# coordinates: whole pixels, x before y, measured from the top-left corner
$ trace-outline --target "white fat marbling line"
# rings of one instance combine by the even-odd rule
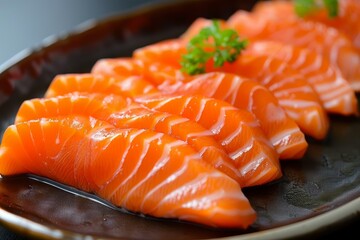
[[[189,105],[191,102],[193,98],[191,97],[187,97],[188,96],[184,97],[181,97],[181,100],[183,100],[183,104],[180,111],[179,110],[179,115],[183,116],[186,110],[189,109]],[[177,108],[176,111],[178,111]]]
[[[123,79],[118,79],[118,81],[113,81],[114,85],[119,87],[122,91],[127,91],[133,88],[134,82],[140,79],[138,76],[131,76]]]
[[[273,91],[272,92],[276,98],[287,99],[288,99],[289,95],[293,95],[299,93],[301,94],[306,93],[310,93],[311,95],[315,94],[314,90],[313,89],[310,85],[304,85],[302,86],[289,88]],[[303,98],[299,99],[302,100],[302,99]]]
[[[169,150],[165,151],[164,150],[162,155],[151,170],[146,176],[143,176],[142,180],[141,180],[132,187],[130,191],[129,191],[123,196],[122,205],[126,208],[129,198],[131,198],[133,194],[138,194],[137,188],[138,189],[139,188],[148,181],[151,181],[154,176],[160,170],[166,165],[170,163],[171,160],[169,154]],[[180,144],[171,146],[171,147],[183,145],[183,143]],[[144,203],[144,198],[143,201],[141,205]]]
[[[259,153],[254,160],[250,162],[242,168],[238,170],[244,175],[250,172],[254,171],[254,169],[257,169],[260,165],[265,164],[266,164],[268,157],[269,156],[265,156],[264,153]],[[263,182],[263,179],[267,180],[271,179],[272,176],[268,176],[271,169],[269,166],[268,168],[262,169],[263,170],[257,172],[257,174],[253,174],[251,177],[252,178],[248,178],[247,185],[255,185],[259,183],[259,182]]]
[[[184,123],[189,122],[189,119],[181,117],[178,117],[174,119],[171,115],[164,113],[167,115],[160,120],[154,119],[153,122],[156,127],[156,124],[160,124],[160,121],[167,121],[168,118],[170,118],[170,120],[168,120],[168,124],[167,125],[168,129],[167,134],[172,135],[172,131],[175,126],[180,125]],[[155,131],[155,128],[154,129]]]
[[[117,176],[122,170],[125,161],[129,161],[129,159],[127,159],[127,157],[130,151],[134,138],[146,131],[144,130],[139,130],[132,132],[131,133],[129,129],[127,133],[128,134],[119,134],[119,137],[123,138],[127,138],[126,144],[127,143],[125,150],[120,154],[122,155],[119,154],[121,157],[119,161],[118,167],[114,173],[114,175],[105,183],[101,186],[100,187],[100,191],[108,186],[111,182],[115,180]],[[129,180],[130,176],[130,174],[129,173],[128,177],[123,180],[121,184],[114,188],[112,192],[109,193],[108,198],[109,199],[111,199],[116,192],[121,188],[123,184]],[[142,160],[143,159],[139,159],[140,164]]]
[[[186,196],[190,195],[194,196],[193,200],[196,195],[197,190],[203,186],[206,185],[210,178],[217,178],[220,180],[227,176],[225,175],[220,172],[216,171],[212,171],[211,173],[199,173],[196,178],[190,180],[169,193],[160,201],[158,203],[154,208],[154,210],[161,208],[168,202],[174,201],[180,201],[184,195]],[[172,211],[169,211],[167,215],[172,217]],[[175,208],[173,211],[176,210]],[[208,196],[208,194],[205,195]]]
[[[212,77],[213,73],[212,72],[210,76],[212,83],[211,88],[206,89],[206,92],[203,92],[204,95],[209,96],[214,96],[221,85],[224,77],[224,74],[217,74],[215,79]],[[187,89],[191,89],[194,84],[195,86],[199,83],[196,82],[205,82],[209,81],[209,75],[207,74],[203,74],[203,75],[193,81],[186,84],[184,88],[185,90]],[[191,93],[191,90],[190,91]]]
[[[209,99],[205,98],[201,98],[199,108],[197,110],[197,114],[195,118],[194,117],[194,121],[199,122],[202,117],[203,116],[206,105]],[[189,98],[190,100],[190,97]]]
[[[141,212],[150,212],[153,210],[149,209],[144,209],[144,205],[148,199],[152,198],[153,195],[156,194],[157,191],[164,188],[168,185],[173,183],[177,179],[183,177],[181,176],[187,173],[189,161],[191,159],[196,159],[199,157],[197,156],[186,156],[184,159],[184,164],[183,164],[180,166],[182,167],[175,171],[168,177],[162,182],[153,187],[144,197],[140,207]]]
[[[296,23],[291,26],[290,26],[285,29],[280,29],[280,31],[276,31],[275,33],[277,34],[275,38],[277,39],[281,38],[283,42],[290,42],[295,45],[300,46],[309,45],[313,40],[313,32],[308,30],[310,28],[305,26],[307,24],[298,24]],[[300,35],[298,34],[299,32],[299,27],[302,34]],[[306,31],[301,31],[301,30],[305,30]],[[303,33],[306,32],[306,34]]]
[[[302,80],[302,77],[299,75],[291,75],[287,76],[283,76],[280,81],[276,80],[276,82],[269,83],[266,87],[268,88],[268,90],[272,92],[272,93],[280,91],[297,92],[315,93],[314,92],[314,91],[310,84],[306,82],[303,82],[302,86],[293,86],[293,83],[297,81]]]
[[[238,124],[236,129],[230,133],[231,134],[227,136],[222,139],[221,144],[222,146],[227,145],[228,145],[236,138],[241,135],[243,129],[243,125],[246,123],[239,121],[239,124]]]
[[[329,57],[331,62],[336,63],[340,66],[341,66],[340,61],[341,57],[339,56],[342,51],[342,48],[351,46],[351,42],[349,41],[345,41],[348,39],[341,37],[339,37],[337,30],[331,28],[329,32],[328,30],[329,35],[327,35],[326,39],[328,40],[327,43],[328,43],[327,46],[331,46],[330,50],[330,54],[327,56]]]
[[[299,130],[296,128],[292,128],[294,129],[285,129],[277,134],[273,136],[271,136],[270,140],[273,144],[275,146],[280,146],[282,141],[289,142],[285,140],[288,139],[290,139],[292,135],[297,133]],[[282,152],[287,148],[292,146],[285,145],[287,146],[282,146],[280,149],[277,147],[278,152]]]
[[[312,64],[304,65],[303,66],[298,68],[298,69],[301,73],[305,75],[310,74],[318,74],[319,70],[323,65],[324,61],[324,57],[322,55],[318,54],[316,54],[315,60],[316,61],[312,60]]]
[[[228,90],[228,93],[226,98],[221,98],[233,105],[235,104],[242,87],[242,85],[245,81],[245,80],[239,77],[237,77],[233,79],[233,81],[231,89]],[[236,85],[235,83],[236,80]]]
[[[240,203],[241,202],[246,202],[248,201],[245,197],[241,191],[237,191],[227,192],[221,189],[211,194],[194,199],[185,203],[181,205],[181,208],[188,209],[198,209],[200,210],[211,209],[211,213],[209,213],[208,217],[211,218],[217,215],[236,217],[240,218],[245,217],[254,213],[253,209],[249,208],[243,209],[238,208],[238,209],[231,208],[229,209],[222,207],[217,206],[212,203],[225,200],[235,200]],[[201,216],[191,215],[183,215],[178,218],[185,220],[190,220],[199,219]],[[170,214],[173,215],[176,210],[175,208]]]
[[[229,152],[229,156],[237,162],[241,160],[238,159],[242,158],[243,155],[248,152],[253,148],[254,144],[254,140],[253,138],[249,138],[247,142],[234,151],[230,153]]]
[[[216,135],[218,135],[221,131],[222,129],[226,127],[231,127],[228,125],[229,126],[225,126],[226,119],[227,115],[226,112],[234,110],[235,109],[231,106],[222,106],[224,107],[220,107],[217,120],[213,125],[209,128],[212,133]]]
[[[231,102],[229,103],[233,104],[236,100],[238,96],[237,94],[239,93],[241,86],[244,81],[241,77],[237,76],[230,78],[232,79],[226,78],[226,74],[221,74],[223,77],[223,79],[229,79],[228,81],[231,81],[231,84],[226,93],[222,92],[221,91],[222,98],[223,100],[230,99]],[[226,80],[221,80],[224,81]]]
[[[339,101],[344,101],[341,99],[345,99],[347,96],[347,95],[355,97],[354,96],[353,90],[348,86],[350,85],[345,85],[343,86],[339,86],[335,89],[333,91],[329,92],[325,95],[324,94],[322,99],[326,102],[331,101],[335,99],[336,99]]]
[[[295,69],[299,69],[303,68],[304,64],[305,64],[308,57],[308,51],[306,50],[307,51],[303,50],[300,50],[299,54],[297,55],[296,60],[295,58],[293,63],[292,61],[292,67]]]
[[[157,133],[152,136],[147,138],[143,138],[142,146],[142,150],[141,154],[137,160],[137,162],[135,166],[125,179],[123,180],[119,186],[120,187],[127,184],[127,182],[133,178],[138,172],[140,168],[141,164],[142,165],[145,158],[149,151],[151,142],[156,141],[162,137],[164,135],[160,133]],[[126,196],[123,196],[123,200],[124,198]],[[131,144],[133,144],[131,140]],[[139,135],[136,136],[139,137]],[[131,159],[134,160],[136,159]]]
[[[213,137],[214,135],[211,131],[204,128],[203,131],[193,132],[188,133],[187,136],[187,140],[191,138],[204,137]],[[199,126],[201,126],[200,124]]]
[[[298,112],[297,109],[293,110],[289,108],[287,108],[285,109],[288,116],[295,121],[296,120],[300,118],[299,110]],[[297,123],[298,125],[300,124],[298,123]]]
[[[168,104],[171,104],[174,99],[177,99],[181,97],[168,97],[170,98],[148,99],[144,98],[146,99],[139,98],[137,99],[138,103],[143,104],[148,107],[152,105],[153,104],[155,104],[156,105],[150,108],[156,110],[160,109]]]
[[[353,111],[356,111],[356,106],[353,105],[352,102],[354,98],[352,95],[348,94],[349,95],[344,95],[342,99],[343,102],[340,102],[340,103],[344,103],[342,111],[346,114],[346,113],[350,114],[355,112]],[[325,105],[326,108],[329,109],[336,108],[339,104],[339,101],[338,99],[334,99],[334,100],[326,102]]]
[[[321,105],[318,104],[318,102],[303,100],[294,99],[290,99],[286,100],[287,99],[283,99],[279,100],[281,106],[284,107],[295,109],[300,109],[299,111],[303,111],[301,109],[313,109],[317,111],[321,108]],[[300,113],[301,115],[301,112]]]
[[[256,105],[254,105],[255,102],[253,98],[256,92],[260,91],[265,92],[270,94],[272,93],[268,92],[269,90],[264,87],[260,85],[257,86],[252,88],[249,95],[249,99],[247,109],[251,112],[253,112],[252,108],[256,108]],[[275,104],[273,103],[272,103],[270,104]]]
[[[256,156],[251,159],[251,161],[247,161],[247,163],[242,165],[239,169],[242,175],[245,175],[257,169],[258,169],[259,166],[263,164],[263,162],[270,158],[268,157],[270,156],[265,155],[264,152],[260,152],[262,151],[258,152]],[[254,181],[252,182],[256,182],[254,178],[254,176],[253,175],[250,179]],[[263,171],[262,169],[261,173]],[[260,178],[260,176],[257,177]]]

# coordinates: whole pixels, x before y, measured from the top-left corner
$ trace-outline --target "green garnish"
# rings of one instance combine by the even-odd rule
[[[190,40],[187,47],[187,54],[183,55],[181,63],[182,70],[190,75],[204,73],[206,64],[213,57],[215,67],[219,67],[223,66],[225,62],[234,62],[242,51],[247,45],[246,39],[241,41],[237,31],[230,29],[221,29],[218,20],[213,20],[211,25],[202,29],[199,33]]]
[[[301,17],[304,17],[322,8],[326,8],[329,17],[332,18],[338,16],[339,6],[338,0],[321,0],[323,1],[317,0],[295,0],[294,2],[296,14]]]
[[[329,17],[332,18],[337,17],[338,15],[339,9],[339,5],[338,0],[323,0],[325,6],[328,12]]]

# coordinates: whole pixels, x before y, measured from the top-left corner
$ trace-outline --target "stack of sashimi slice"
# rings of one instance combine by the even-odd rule
[[[326,21],[322,15],[305,18],[297,17],[294,13],[292,3],[287,1],[260,2],[252,12],[238,11],[227,20],[221,20],[221,29],[235,29],[240,36],[249,38],[249,44],[234,62],[215,68],[212,61],[207,61],[205,74],[189,75],[182,71],[181,61],[190,40],[203,29],[211,25],[212,21],[202,18],[197,19],[182,36],[139,48],[129,58],[100,59],[93,67],[91,73],[81,74],[63,74],[55,77],[43,98],[31,99],[24,102],[18,112],[14,123],[5,131],[0,150],[0,174],[4,176],[16,174],[30,173],[46,177],[97,195],[129,211],[162,218],[178,219],[221,228],[248,228],[256,219],[256,214],[247,198],[242,192],[242,188],[261,185],[281,179],[282,173],[279,160],[302,159],[308,147],[306,136],[321,140],[327,136],[330,124],[329,114],[358,116],[358,105],[355,92],[360,90],[360,61],[358,35],[334,21]],[[347,18],[350,4],[360,8],[356,0],[347,0],[340,3],[340,15],[336,21],[354,24],[353,30],[359,28],[357,22]]]

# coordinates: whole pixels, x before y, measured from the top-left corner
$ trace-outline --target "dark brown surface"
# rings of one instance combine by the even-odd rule
[[[165,6],[145,9],[135,13],[112,18],[99,23],[94,27],[77,34],[61,37],[59,41],[43,49],[36,50],[28,57],[21,60],[12,67],[0,73],[0,110],[1,136],[6,127],[11,124],[18,108],[23,100],[42,95],[50,82],[57,73],[88,72],[97,59],[106,57],[129,56],[133,49],[167,38],[175,37],[182,33],[196,17],[226,18],[239,8],[249,9],[255,1],[227,1],[227,4],[218,4],[218,0],[204,0]],[[309,139],[310,147],[305,157],[299,161],[283,162],[284,178],[266,186],[244,189],[259,216],[257,221],[248,232],[259,231],[301,221],[332,210],[360,196],[360,143],[357,139],[360,135],[360,120],[355,118],[331,117],[331,129],[327,139],[320,142]],[[201,239],[244,234],[244,231],[224,231],[210,229],[183,223],[147,219],[118,211],[92,201],[25,177],[0,179],[0,208],[51,228],[58,228],[68,231],[98,236],[134,239],[144,238],[151,239]],[[16,228],[16,225],[5,223],[9,228]],[[342,227],[341,225],[333,225],[330,230]],[[359,221],[353,223],[360,225]],[[354,231],[354,235],[360,232]]]

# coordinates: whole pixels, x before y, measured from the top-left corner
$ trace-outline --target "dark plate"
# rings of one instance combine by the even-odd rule
[[[328,138],[320,142],[309,139],[310,146],[305,157],[298,161],[282,162],[284,177],[278,181],[268,185],[244,190],[258,214],[257,222],[248,231],[211,229],[184,223],[147,219],[114,209],[95,198],[62,186],[28,176],[7,177],[0,178],[0,223],[13,230],[29,236],[47,239],[91,239],[95,238],[140,239],[201,239],[234,236],[230,239],[265,239],[270,237],[276,239],[298,237],[306,235],[314,236],[328,229],[351,220],[360,214],[360,141],[355,140],[360,134],[360,120],[355,118],[331,116],[331,127]],[[144,8],[135,12],[91,23],[78,28],[68,35],[58,37],[51,43],[45,43],[40,47],[10,61],[0,71],[0,109],[1,137],[6,127],[12,123],[18,107],[26,99],[42,96],[55,74],[89,72],[94,63],[101,58],[127,56],[136,48],[165,39],[180,36],[196,17],[217,18],[227,18],[238,9],[250,9],[256,1],[228,1],[220,5],[218,0],[199,1],[180,1],[174,4],[165,4]]]

